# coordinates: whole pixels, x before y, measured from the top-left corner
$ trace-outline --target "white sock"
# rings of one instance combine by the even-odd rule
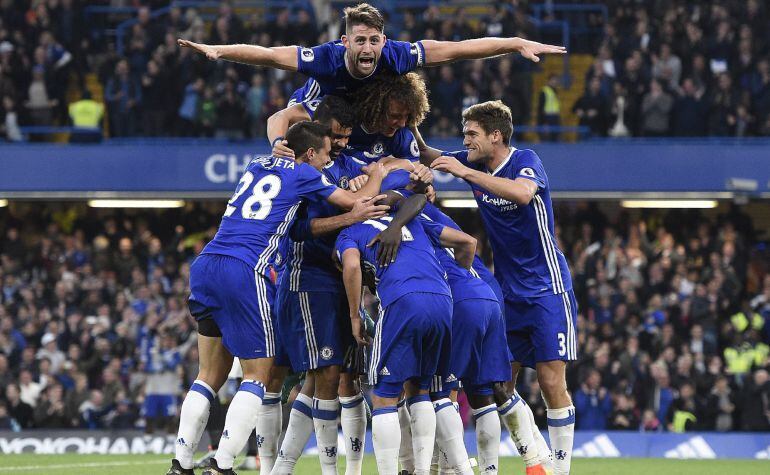
[[[372,434],[373,444],[379,475],[397,475],[398,471],[398,454],[400,442],[399,420],[396,407],[389,406],[373,410],[372,425]]]
[[[338,399],[328,400],[313,398],[313,420],[316,436],[321,467],[321,473],[324,475],[337,475],[337,468],[338,419],[340,403]]]
[[[269,475],[275,463],[276,455],[278,451],[278,441],[282,426],[282,411],[280,393],[272,393],[266,392],[258,416],[256,427],[256,433],[258,452],[260,460],[260,474]]]
[[[570,470],[572,452],[574,435],[575,419],[575,407],[571,405],[567,407],[558,409],[547,409],[547,419],[549,435],[553,454],[553,467],[556,475],[564,474],[568,474]]]
[[[366,404],[362,394],[357,395],[348,397],[340,396],[341,414],[341,424],[343,435],[345,440],[346,456],[346,466],[345,475],[361,475],[365,445],[365,438],[367,425]]]
[[[216,393],[211,387],[201,380],[195,380],[182,403],[175,453],[175,458],[179,461],[182,468],[189,469],[193,467],[194,454],[207,423],[210,411],[210,405],[214,400]]]
[[[434,409],[436,413],[436,438],[440,451],[439,467],[443,470],[445,467],[452,473],[465,474],[473,474],[467,452],[464,443],[464,430],[462,421],[451,400],[447,398],[442,398],[433,402]],[[440,463],[443,458],[445,464]]]
[[[428,395],[420,395],[408,399],[409,411],[411,418],[411,428],[415,467],[414,471],[414,475],[426,475],[429,473],[435,440],[436,424],[436,415]]]
[[[441,472],[440,464],[441,456],[440,457],[441,452],[437,442],[434,442],[434,447],[432,456],[431,461],[430,471],[430,475],[439,475]]]
[[[414,457],[412,441],[411,426],[411,418],[405,398],[398,402],[398,413],[401,436],[401,440],[399,452],[399,463],[402,471],[404,470],[411,474],[414,472]]]
[[[527,411],[535,442],[538,448],[538,457],[541,464],[545,464],[549,469],[552,465],[552,454],[549,446],[548,445],[536,423],[531,408],[525,403],[525,407]],[[522,402],[525,402],[523,399]]]
[[[526,466],[533,466],[539,463],[537,446],[533,436],[529,417],[526,407],[516,392],[508,401],[498,408],[498,410]]]
[[[307,395],[300,393],[297,396],[292,406],[288,426],[274,466],[271,475],[292,475],[297,461],[301,455],[314,429],[312,414],[312,399]]]
[[[214,457],[220,469],[232,469],[234,458],[239,454],[245,445],[249,436],[256,426],[256,422],[260,406],[264,397],[264,383],[252,380],[243,380],[231,402],[227,412],[223,433],[216,453]]]
[[[497,474],[499,469],[499,452],[501,433],[501,428],[500,419],[496,410],[496,404],[492,404],[472,411],[473,416],[476,425],[475,429],[477,441],[478,463],[480,474],[485,475]]]

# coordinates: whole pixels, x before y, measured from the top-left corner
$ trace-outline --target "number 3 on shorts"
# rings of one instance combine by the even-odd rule
[[[558,333],[557,335],[559,346],[559,356],[564,356],[566,353],[566,345],[565,347],[566,338],[564,333]]]

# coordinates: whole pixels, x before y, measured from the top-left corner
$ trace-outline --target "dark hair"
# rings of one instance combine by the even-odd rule
[[[430,109],[425,83],[419,74],[412,72],[402,75],[382,72],[375,79],[348,96],[351,101],[355,105],[357,117],[366,128],[375,128],[387,112],[391,99],[403,103],[409,110],[408,125],[418,126],[425,118]]]
[[[326,125],[331,126],[332,119],[337,121],[342,128],[352,128],[356,123],[356,117],[352,106],[347,100],[339,96],[327,95],[321,101],[317,107],[313,117],[315,121],[319,122]]]
[[[510,108],[499,100],[495,100],[474,105],[463,111],[462,115],[463,123],[470,121],[478,122],[480,127],[488,134],[492,134],[495,130],[499,130],[502,136],[504,144],[509,145],[513,130],[512,117]]]
[[[299,158],[306,154],[309,149],[320,150],[323,146],[325,137],[331,138],[331,130],[329,126],[316,122],[304,121],[295,124],[288,129],[285,139],[288,141],[288,147],[294,151],[295,157]]]
[[[378,9],[366,3],[362,3],[352,7],[347,7],[343,10],[345,23],[346,32],[349,33],[353,26],[360,24],[373,28],[382,33],[384,32],[384,18]]]

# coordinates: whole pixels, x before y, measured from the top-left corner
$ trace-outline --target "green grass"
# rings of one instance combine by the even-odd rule
[[[44,455],[25,454],[21,455],[3,455],[1,459],[0,473],[29,475],[38,474],[76,475],[87,474],[131,475],[142,474],[164,474],[168,467],[171,458],[158,455],[79,455],[75,454],[55,455]],[[592,459],[582,458],[573,460],[571,474],[576,475],[601,474],[654,475],[674,474],[679,475],[720,475],[754,473],[767,473],[768,462],[756,460],[678,460],[656,459]],[[523,464],[519,458],[500,458],[500,475],[524,474]],[[320,472],[317,457],[305,456],[300,460],[295,475],[314,475]],[[367,456],[363,472],[364,475],[377,474],[374,456]],[[339,473],[344,473],[344,460],[340,461]],[[252,475],[257,472],[238,472]]]

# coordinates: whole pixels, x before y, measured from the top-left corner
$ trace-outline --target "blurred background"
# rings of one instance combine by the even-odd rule
[[[571,264],[579,307],[579,358],[567,373],[578,416],[575,455],[608,456],[636,454],[637,447],[611,431],[670,433],[709,432],[699,440],[678,437],[642,455],[768,458],[769,438],[710,439],[715,432],[770,431],[770,137],[770,5],[762,1],[451,1],[399,0],[373,3],[387,15],[386,36],[400,40],[457,40],[485,36],[517,36],[567,46],[570,54],[533,63],[515,55],[419,70],[428,84],[432,112],[420,129],[431,144],[448,150],[461,149],[459,114],[468,105],[500,98],[513,110],[516,147],[532,147],[542,158],[553,189],[558,242]],[[175,45],[179,37],[212,44],[313,45],[340,37],[342,1],[152,1],[0,0],[0,304],[0,431],[39,429],[139,430],[159,434],[175,432],[178,407],[167,417],[148,416],[143,403],[160,378],[174,378],[170,395],[179,402],[197,372],[195,330],[186,307],[189,264],[216,231],[225,203],[251,157],[269,152],[264,123],[306,79],[299,74],[207,60]],[[472,196],[463,182],[438,174],[439,203],[480,243],[479,251],[490,265],[491,257]],[[545,411],[533,373],[520,378],[520,390],[544,428]],[[473,423],[463,402],[466,427]]]

